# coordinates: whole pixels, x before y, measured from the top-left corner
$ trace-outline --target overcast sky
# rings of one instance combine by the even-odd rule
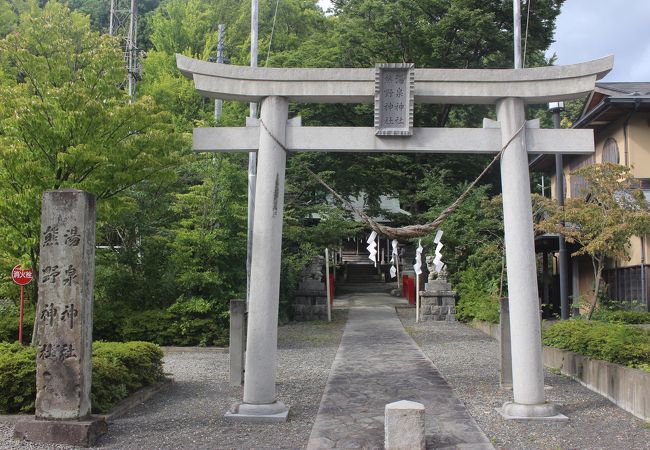
[[[650,0],[566,0],[556,23],[555,43],[551,44],[547,57],[555,53],[558,58],[556,64],[571,64],[599,58],[611,54],[615,55],[614,68],[603,81],[650,81]],[[327,8],[329,1],[320,0],[321,7]],[[522,14],[525,18],[525,2],[522,8]],[[534,9],[535,1],[530,4]]]
[[[558,58],[557,64],[570,64],[594,59],[611,54],[615,55],[614,68],[603,81],[650,81],[650,0],[566,0],[556,23],[555,43],[552,44],[547,56],[556,53]],[[534,7],[534,2],[530,4]]]

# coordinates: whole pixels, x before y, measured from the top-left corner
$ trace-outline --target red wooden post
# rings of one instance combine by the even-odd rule
[[[20,287],[20,298],[19,319],[19,335],[18,339],[20,344],[22,345],[23,331],[23,326],[24,304],[24,287],[22,284]]]

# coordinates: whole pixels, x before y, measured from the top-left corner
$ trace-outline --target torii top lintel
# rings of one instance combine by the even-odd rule
[[[286,97],[289,101],[307,103],[373,103],[375,91],[375,69],[330,68],[258,68],[206,62],[176,54],[177,66],[184,75],[193,79],[198,92],[207,97],[248,102],[256,102],[270,96]],[[597,80],[605,76],[612,68],[614,59],[612,55],[603,58],[573,65],[517,69],[415,69],[415,102],[441,104],[493,104],[500,98],[517,97],[529,104],[536,104],[573,99],[584,95],[592,91]]]

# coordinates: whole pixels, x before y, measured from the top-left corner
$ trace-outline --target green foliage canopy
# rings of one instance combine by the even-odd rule
[[[38,259],[40,203],[42,191],[52,189],[75,188],[92,192],[99,201],[99,221],[106,220],[125,200],[122,193],[146,179],[172,178],[175,152],[182,148],[183,136],[172,132],[169,115],[159,110],[150,98],[144,98],[132,103],[121,87],[125,78],[121,51],[116,40],[91,31],[88,18],[55,2],[49,2],[39,14],[24,18],[14,31],[0,42],[0,95],[3,99],[0,110],[0,246],[7,257],[29,260],[36,269]]]

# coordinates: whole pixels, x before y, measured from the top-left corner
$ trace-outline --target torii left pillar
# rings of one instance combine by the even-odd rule
[[[262,101],[260,115],[260,138],[259,142],[255,216],[253,234],[250,297],[248,308],[247,347],[245,366],[243,401],[226,414],[227,418],[244,421],[273,422],[282,422],[287,420],[289,408],[281,402],[276,400],[277,338],[284,193],[286,154],[283,147],[286,137],[286,127],[288,116],[288,100],[282,97],[270,96]]]

